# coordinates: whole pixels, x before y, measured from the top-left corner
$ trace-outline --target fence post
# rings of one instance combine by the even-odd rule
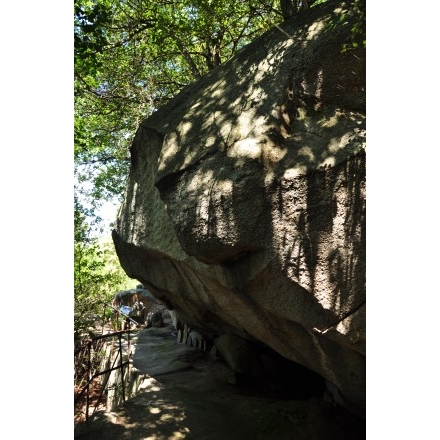
[[[125,400],[125,395],[124,376],[123,358],[122,349],[122,344],[121,339],[122,341],[122,335],[120,334],[118,335],[119,343],[119,352],[121,368],[121,376],[122,392],[122,396],[124,402]]]
[[[87,365],[87,377],[86,398],[86,422],[88,422],[89,414],[89,394],[91,379],[91,353],[92,341],[90,338],[87,342],[87,352],[88,356]]]

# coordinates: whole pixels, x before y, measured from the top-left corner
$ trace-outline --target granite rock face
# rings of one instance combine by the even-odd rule
[[[352,25],[359,19],[340,2],[330,2],[296,19],[282,23],[243,49],[232,59],[187,88],[142,123],[131,146],[131,167],[113,238],[120,263],[128,275],[141,283],[193,328],[207,337],[214,338],[227,334],[262,343],[283,356],[312,370],[326,379],[336,400],[359,415],[365,411],[365,260],[365,49],[358,47],[343,51],[343,45],[350,42]]]

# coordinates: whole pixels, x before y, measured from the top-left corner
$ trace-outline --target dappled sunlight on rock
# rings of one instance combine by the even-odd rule
[[[213,235],[220,239],[234,240],[237,234],[234,219],[233,210],[227,208],[231,203],[231,198],[233,190],[233,182],[228,180],[214,180],[211,184],[211,186],[198,195],[197,206],[196,210],[197,216],[197,222],[194,223],[194,232]]]
[[[210,185],[212,180],[214,176],[214,170],[198,170],[194,173],[193,173],[186,186],[186,191],[190,194],[197,194],[202,191]]]
[[[339,121],[339,118],[340,114],[338,113],[335,114],[330,116],[331,117],[326,117],[318,121],[318,125],[319,124],[324,128],[330,128],[337,125]]]
[[[228,151],[228,156],[231,157],[239,158],[256,159],[260,158],[261,154],[261,148],[257,139],[252,139],[248,138],[243,140],[236,142],[234,144]]]
[[[118,425],[119,425],[126,429],[131,429],[136,427],[140,425],[139,421],[134,422],[130,422],[129,418],[124,416],[124,412],[119,413],[115,411],[111,412],[109,412],[104,414],[107,419],[112,423]]]
[[[300,148],[298,152],[298,155],[303,157],[309,162],[315,162],[315,157],[313,152],[310,146],[305,146],[301,148]]]
[[[147,392],[157,392],[161,390],[160,386],[158,386],[158,382],[154,379],[150,377],[145,379],[144,380],[140,386],[140,390]]]
[[[118,256],[128,275],[138,280],[187,318],[193,327],[210,334],[233,333],[271,347],[280,354],[317,372],[333,384],[351,410],[362,414],[365,404],[365,318],[362,307],[365,302],[365,49],[361,46],[342,52],[342,45],[351,38],[351,30],[358,18],[349,8],[330,2],[269,31],[230,60],[191,85],[142,123],[142,127],[131,148],[132,166],[127,184],[128,196],[121,210],[113,237]],[[341,18],[348,25],[336,25]]]
[[[329,156],[317,164],[321,167],[331,167],[335,165],[336,161],[334,156]]]
[[[312,40],[316,38],[319,33],[326,29],[327,25],[328,27],[328,22],[325,20],[318,20],[308,27],[306,35],[305,40]]]
[[[304,165],[298,165],[298,166],[291,168],[289,168],[285,170],[283,175],[283,179],[290,180],[305,174],[308,168]]]

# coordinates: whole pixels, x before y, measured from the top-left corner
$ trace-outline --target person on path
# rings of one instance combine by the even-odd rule
[[[131,317],[140,324],[140,323],[144,323],[146,318],[145,313],[146,309],[143,303],[140,299],[137,293],[134,296],[135,301],[133,305],[132,311],[130,313],[130,317]]]

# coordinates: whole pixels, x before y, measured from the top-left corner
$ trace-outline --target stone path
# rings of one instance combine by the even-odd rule
[[[170,323],[166,327],[158,329],[143,329],[138,333],[132,366],[145,375],[141,393],[128,400],[114,411],[100,414],[89,425],[88,431],[83,424],[75,430],[75,439],[80,440],[176,440],[180,439],[211,440],[354,440],[365,438],[365,423],[346,411],[325,401],[321,396],[306,399],[293,396],[277,395],[264,385],[240,386],[228,383],[232,371],[225,363],[211,358],[207,353],[177,343]]]

